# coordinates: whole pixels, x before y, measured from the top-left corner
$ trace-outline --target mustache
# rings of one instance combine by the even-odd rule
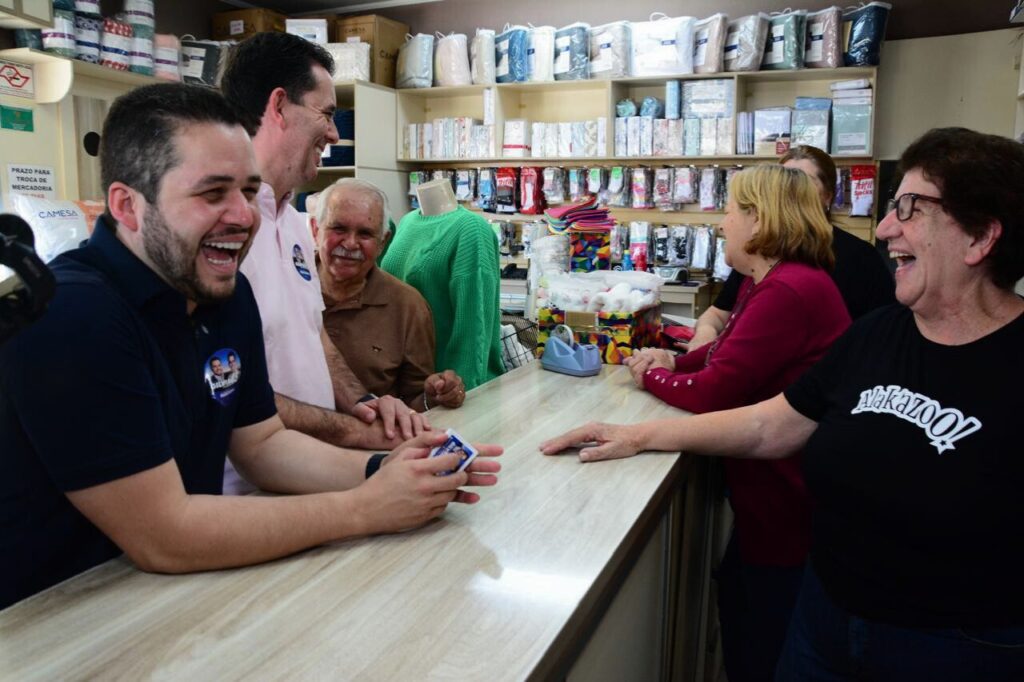
[[[361,261],[365,261],[365,256],[362,251],[357,249],[353,250],[348,250],[341,246],[339,246],[331,251],[331,256]]]

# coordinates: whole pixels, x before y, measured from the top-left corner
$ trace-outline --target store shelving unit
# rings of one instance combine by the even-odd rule
[[[396,90],[364,81],[348,81],[335,85],[339,109],[355,109],[355,164],[348,166],[324,166],[319,168],[317,178],[302,190],[316,191],[343,177],[354,177],[372,182],[383,189],[388,196],[391,212],[396,220],[408,210],[407,181],[401,165],[397,160],[397,149],[394,135],[396,111]]]
[[[877,94],[877,69],[873,67],[849,67],[836,69],[816,69],[685,75],[535,83],[515,83],[397,90],[396,140],[401,141],[408,124],[429,122],[436,118],[469,117],[482,122],[485,118],[485,90],[491,88],[493,92],[496,149],[500,151],[505,120],[517,119],[548,123],[607,118],[605,144],[594,157],[516,157],[421,159],[397,158],[397,162],[411,169],[462,168],[485,166],[532,166],[555,165],[579,167],[627,165],[656,167],[668,165],[743,165],[774,162],[779,157],[746,155],[698,156],[656,156],[626,157],[614,155],[614,130],[615,104],[626,97],[637,102],[648,96],[664,98],[666,81],[721,79],[730,80],[736,112],[776,106],[792,106],[797,96],[829,97],[829,83],[838,80],[867,78]],[[678,223],[693,222],[718,224],[723,213],[702,211],[694,205],[682,211],[664,212],[653,209],[611,209],[617,219]],[[836,215],[837,224],[866,239],[873,240],[873,219]],[[835,156],[839,166],[875,162],[872,154],[856,156]],[[502,215],[503,219],[530,220],[536,216]],[[872,139],[875,126],[874,106],[871,123]],[[735,140],[736,120],[733,116],[733,136]]]
[[[53,9],[51,0],[0,0],[0,28],[15,29],[34,29],[51,28],[53,24]]]

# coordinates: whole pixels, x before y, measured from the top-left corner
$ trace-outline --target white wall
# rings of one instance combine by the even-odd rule
[[[881,66],[879,70],[876,121],[876,153],[879,159],[897,159],[904,148],[917,137],[933,127],[962,126],[983,132],[1013,137],[1016,114],[1021,31],[1016,28],[978,33],[887,42],[883,45]]]

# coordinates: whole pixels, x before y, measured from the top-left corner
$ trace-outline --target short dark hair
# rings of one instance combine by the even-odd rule
[[[334,70],[334,60],[324,48],[303,38],[285,33],[268,32],[257,34],[241,42],[233,51],[221,82],[221,90],[234,108],[250,135],[256,135],[271,92],[278,87],[284,88],[289,101],[298,104],[304,94],[317,86],[311,70],[317,63],[330,73]]]
[[[998,220],[1002,226],[1002,233],[987,259],[993,284],[1004,289],[1011,289],[1024,274],[1024,160],[1024,146],[1011,139],[958,127],[932,129],[915,141],[902,154],[898,168],[900,176],[916,168],[921,171],[925,179],[939,187],[945,211],[957,221],[966,234],[981,237],[991,221]]]
[[[817,169],[817,178],[827,190],[829,197],[829,205],[826,209],[826,217],[830,216],[831,205],[835,197],[837,181],[837,168],[831,156],[819,148],[809,145],[797,145],[792,147],[780,158],[779,163],[784,164],[788,161],[810,160]]]
[[[156,203],[163,177],[179,163],[174,134],[187,123],[219,123],[235,126],[242,124],[220,93],[207,87],[177,83],[163,83],[137,88],[117,98],[111,106],[104,123],[100,145],[101,180],[106,194],[113,182],[121,182],[139,192],[151,205]],[[106,217],[112,227],[115,223],[107,206]]]

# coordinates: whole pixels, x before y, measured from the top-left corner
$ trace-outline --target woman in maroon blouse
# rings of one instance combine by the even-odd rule
[[[737,174],[730,185],[730,196],[721,226],[726,240],[726,261],[735,270],[746,276],[731,315],[721,333],[713,342],[679,357],[666,350],[646,349],[627,361],[637,384],[668,403],[691,412],[702,413],[751,405],[776,395],[814,364],[851,323],[846,307],[828,272],[833,266],[832,233],[813,181],[801,170],[766,165],[752,167]],[[718,595],[726,669],[730,682],[771,679],[800,584],[810,544],[811,502],[802,479],[800,456],[769,461],[726,459],[726,480],[736,525],[719,572]]]

